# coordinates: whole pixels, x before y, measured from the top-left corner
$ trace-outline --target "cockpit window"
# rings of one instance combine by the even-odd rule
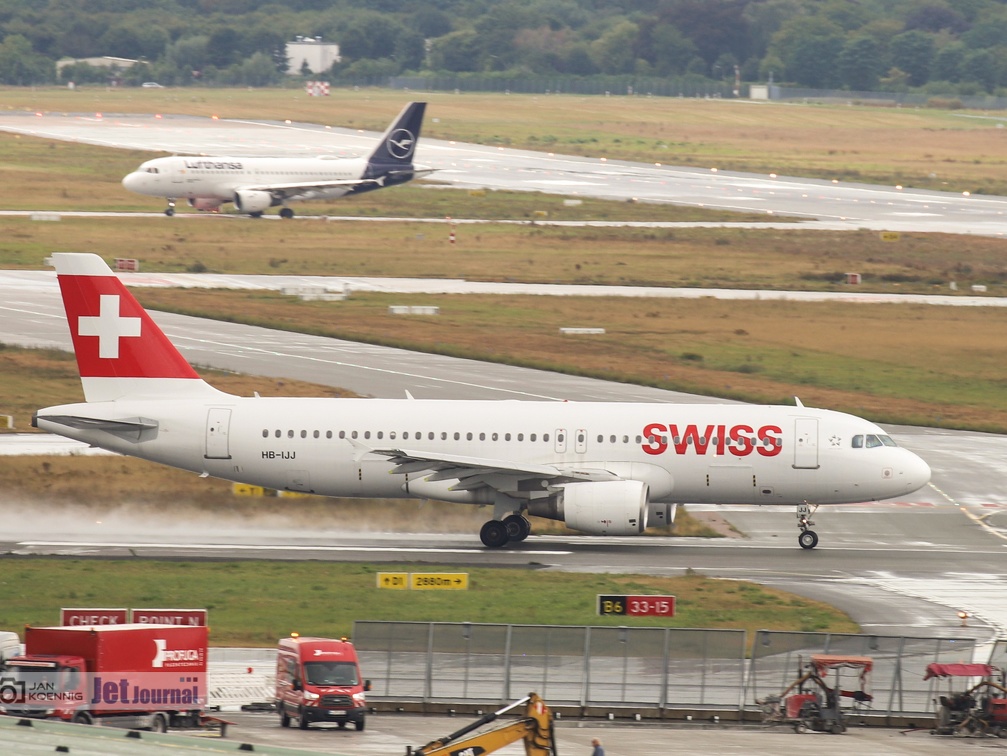
[[[864,439],[863,435],[854,435],[852,438],[852,448],[862,448],[864,443]]]
[[[884,435],[880,435],[879,437],[883,445],[891,447],[897,447],[896,443],[890,436]]]
[[[881,446],[882,442],[878,436],[874,434],[867,434],[865,439],[867,448],[873,448]]]

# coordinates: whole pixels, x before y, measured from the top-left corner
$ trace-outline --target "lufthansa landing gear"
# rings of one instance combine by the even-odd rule
[[[501,520],[490,520],[483,525],[480,532],[480,537],[484,545],[489,548],[500,548],[511,542],[519,542],[525,540],[530,533],[531,527],[527,519],[519,514],[512,514]]]
[[[816,532],[809,528],[815,524],[811,518],[817,507],[813,508],[806,502],[797,506],[797,512],[798,526],[801,531],[798,541],[800,546],[804,549],[809,550],[815,548],[819,542],[819,538]]]

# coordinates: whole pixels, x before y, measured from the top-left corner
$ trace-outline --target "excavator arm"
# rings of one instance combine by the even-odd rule
[[[420,747],[407,749],[407,756],[480,756],[491,753],[520,740],[524,741],[526,756],[556,756],[557,752],[554,738],[552,713],[541,698],[534,692],[527,696],[497,711],[487,715],[457,731]],[[519,720],[479,733],[465,737],[479,728],[494,721],[500,716],[517,708],[525,705],[525,716]]]

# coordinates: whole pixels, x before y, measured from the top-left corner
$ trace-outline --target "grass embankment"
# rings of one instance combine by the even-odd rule
[[[596,613],[597,593],[676,595],[676,617],[668,619],[632,618],[635,627],[689,627],[747,629],[751,637],[757,629],[851,632],[860,630],[848,617],[828,605],[751,583],[717,580],[694,574],[671,578],[631,575],[570,574],[531,569],[464,568],[426,564],[412,565],[342,564],[330,562],[172,562],[140,560],[92,560],[29,558],[4,560],[0,584],[5,598],[0,608],[0,629],[20,632],[24,625],[56,625],[60,606],[172,607],[193,605],[193,596],[209,611],[212,645],[269,646],[290,632],[326,636],[352,635],[353,620],[410,621],[461,621],[493,623],[626,626],[626,617],[599,617]],[[388,571],[469,572],[469,591],[404,591],[376,589],[376,572]]]
[[[82,87],[77,90],[4,88],[3,97],[6,109],[31,112],[178,113],[205,116],[296,121],[381,131],[409,98],[430,102],[423,133],[427,137],[596,157],[756,172],[801,175],[948,190],[1007,194],[1003,138],[994,118],[960,118],[958,113],[931,109],[666,98],[421,92],[333,89],[329,98],[310,98],[300,89],[115,89]]]

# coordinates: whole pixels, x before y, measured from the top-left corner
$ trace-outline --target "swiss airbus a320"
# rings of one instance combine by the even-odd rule
[[[673,523],[677,503],[791,504],[797,508],[800,547],[811,549],[819,543],[810,516],[817,505],[864,502],[904,496],[927,484],[931,469],[919,456],[897,445],[881,427],[854,415],[799,406],[382,399],[238,397],[219,391],[203,381],[99,256],[92,254],[53,254],[86,402],[40,409],[33,419],[38,428],[99,447],[201,474],[275,489],[341,497],[421,498],[492,507],[492,514],[479,533],[484,546],[495,548],[522,541],[530,535],[529,515],[552,519],[587,534],[626,536]]]

